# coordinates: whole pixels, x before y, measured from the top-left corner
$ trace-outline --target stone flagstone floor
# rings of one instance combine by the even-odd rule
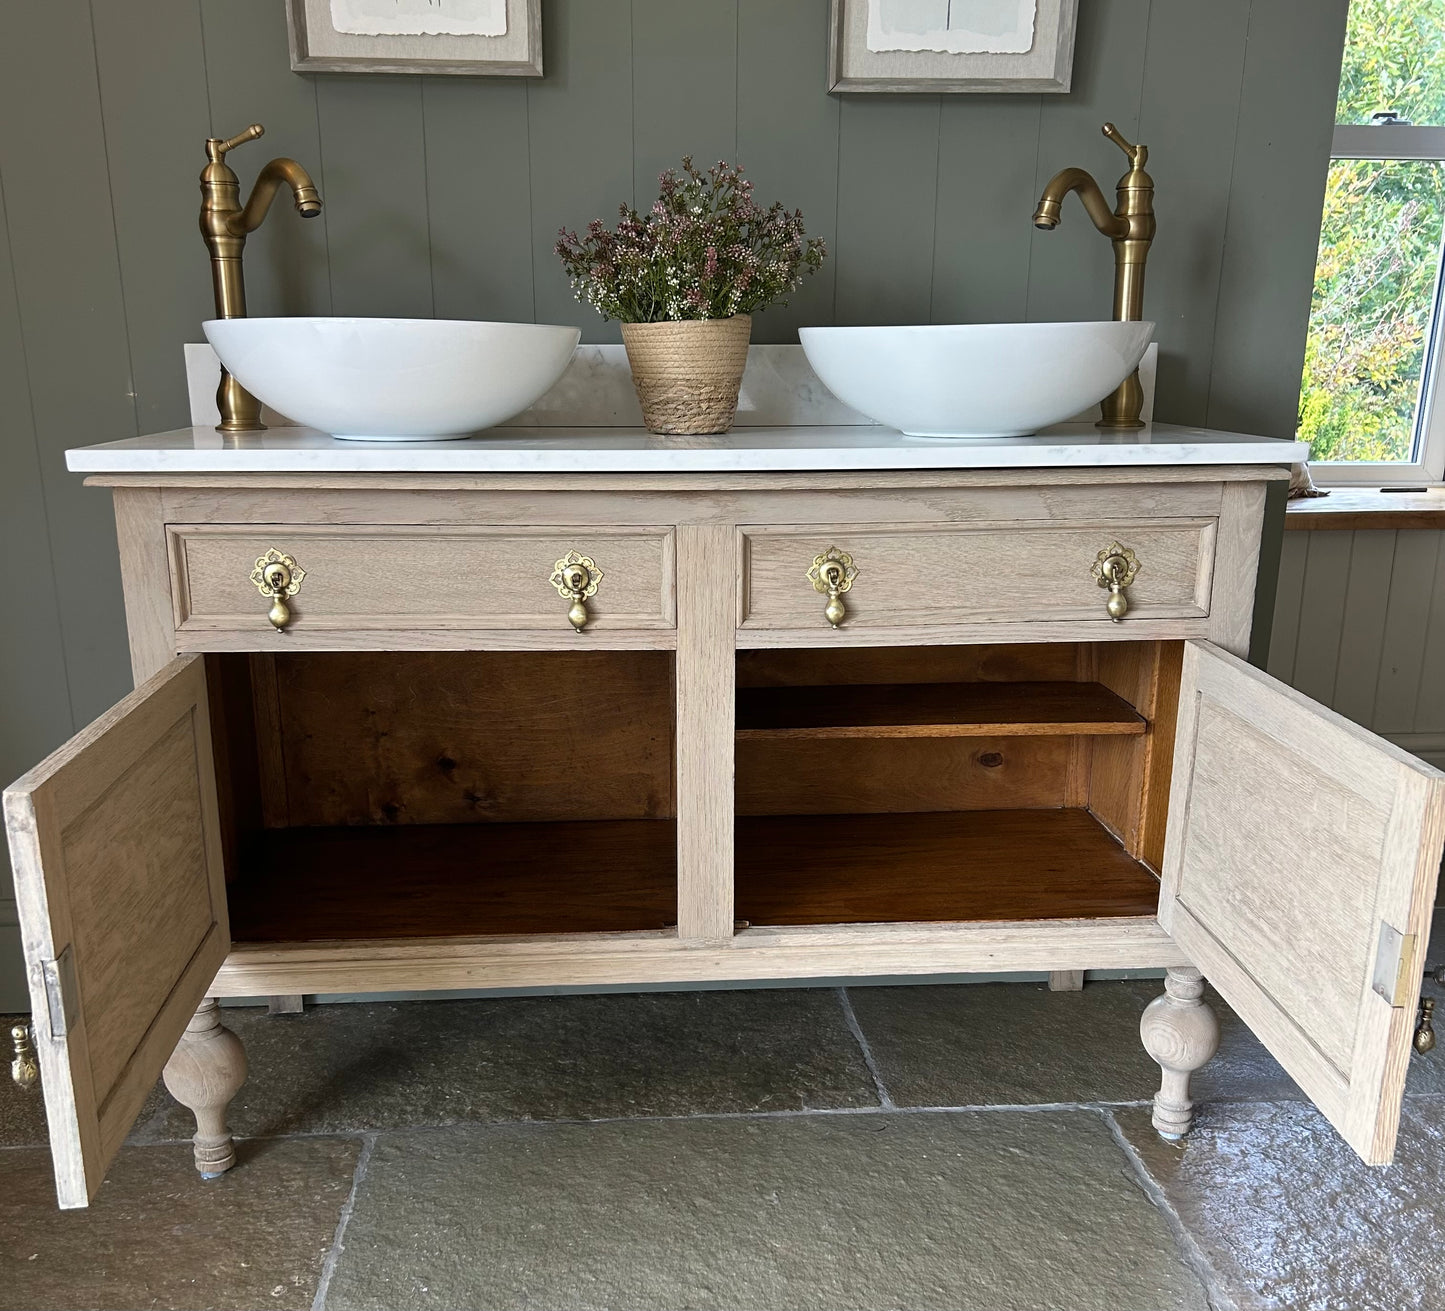
[[[925,1308],[1062,1311],[1445,1309],[1445,1046],[1413,1066],[1396,1166],[1364,1168],[1227,1009],[1222,1054],[1197,1080],[1204,1108],[1193,1136],[1173,1147],[1151,1132],[1146,1102],[1157,1076],[1137,1041],[1137,1020],[1157,981],[1091,982],[1081,994],[1051,994],[1037,984],[801,989],[333,1005],[277,1018],[246,1008],[226,1012],[248,1047],[252,1076],[233,1107],[239,1167],[207,1184],[190,1167],[187,1116],[158,1088],[89,1211],[55,1210],[41,1104],[7,1084],[0,1096],[0,1306],[18,1308],[690,1308]]]

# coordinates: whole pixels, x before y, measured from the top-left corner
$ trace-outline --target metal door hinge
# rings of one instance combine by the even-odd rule
[[[1402,1007],[1409,1003],[1413,995],[1419,968],[1416,962],[1417,936],[1412,934],[1402,934],[1383,919],[1380,923],[1378,943],[1372,980],[1373,991],[1382,997],[1393,1007]]]
[[[43,962],[41,966],[43,976],[51,1037],[58,1040],[66,1037],[78,1018],[78,990],[75,969],[73,946],[68,944],[56,960]]]

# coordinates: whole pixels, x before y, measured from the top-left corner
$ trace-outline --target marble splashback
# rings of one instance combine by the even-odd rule
[[[814,373],[800,345],[752,345],[750,349],[734,427],[861,426],[873,423],[834,396]],[[506,423],[508,428],[642,427],[642,414],[632,383],[624,345],[616,344],[582,344],[558,383],[529,409]],[[192,425],[215,425],[219,419],[215,398],[220,372],[219,362],[209,343],[184,345]],[[1144,392],[1144,420],[1152,420],[1158,347],[1151,343],[1139,370]],[[263,408],[263,421],[272,427],[290,425],[292,421]],[[1097,405],[1076,418],[1086,422],[1099,417]]]

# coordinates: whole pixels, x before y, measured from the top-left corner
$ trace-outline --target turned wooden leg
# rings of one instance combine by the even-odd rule
[[[1204,981],[1200,971],[1191,967],[1172,967],[1167,970],[1165,994],[1153,1000],[1144,1011],[1139,1028],[1145,1050],[1162,1068],[1162,1086],[1154,1098],[1153,1125],[1162,1137],[1177,1141],[1188,1132],[1195,1112],[1189,1094],[1190,1075],[1212,1059],[1219,1045],[1219,1023],[1211,1008],[1202,1000]]]
[[[234,1145],[226,1121],[228,1106],[244,1082],[247,1069],[245,1050],[239,1038],[220,1023],[218,1003],[207,997],[196,1011],[163,1072],[164,1084],[173,1096],[196,1115],[197,1129],[194,1139],[195,1163],[203,1178],[215,1178],[235,1164]]]

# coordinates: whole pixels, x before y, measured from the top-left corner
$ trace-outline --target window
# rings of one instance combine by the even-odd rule
[[[1351,0],[1300,397],[1298,436],[1311,442],[1317,477],[1324,482],[1387,485],[1441,481],[1445,476],[1445,315],[1442,311],[1442,239],[1445,235],[1445,0]]]

